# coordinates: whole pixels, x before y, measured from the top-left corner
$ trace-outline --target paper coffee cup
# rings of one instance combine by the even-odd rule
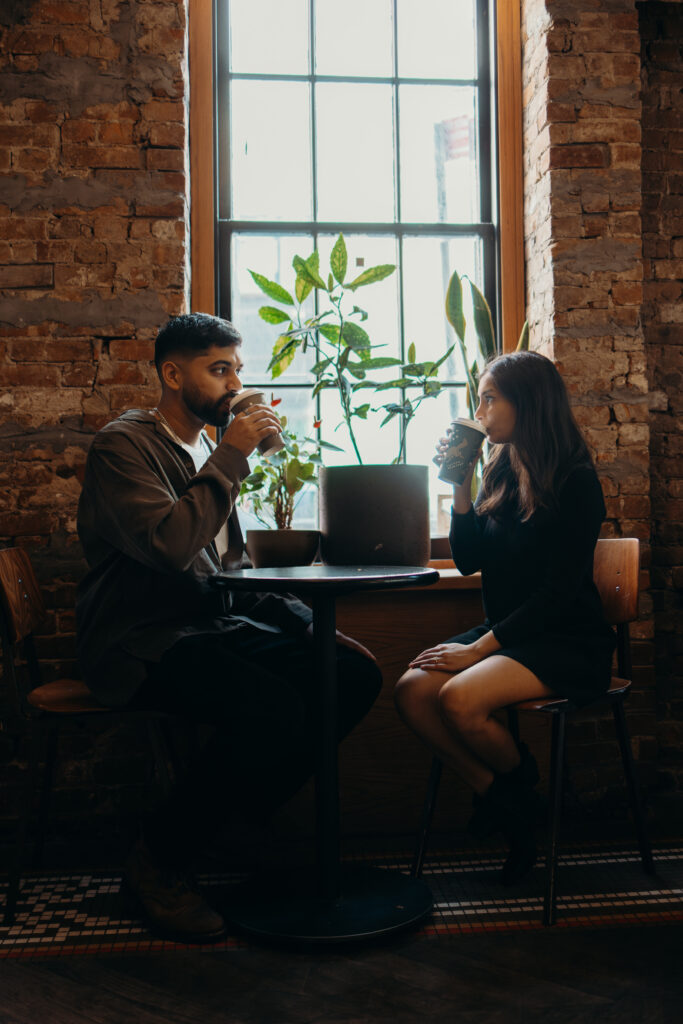
[[[442,456],[437,456],[433,461],[440,466],[439,479],[454,484],[463,484],[473,460],[477,455],[483,444],[486,434],[485,430],[477,421],[465,418],[458,418],[452,422],[447,433],[448,447]]]
[[[267,401],[264,392],[258,388],[244,388],[230,401],[230,413],[235,414],[244,412],[249,408],[255,405],[266,405]],[[276,431],[261,440],[257,446],[258,450],[262,455],[267,456],[274,454],[285,446],[281,434]]]

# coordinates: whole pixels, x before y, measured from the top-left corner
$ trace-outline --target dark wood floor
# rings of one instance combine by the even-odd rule
[[[408,935],[378,946],[339,952],[291,952],[253,948],[220,953],[184,952],[153,956],[70,958],[39,961],[6,961],[0,964],[0,1024],[214,1024],[373,1024],[377,1022],[457,1022],[461,1024],[524,1024],[535,1021],[551,1024],[675,1024],[681,1022],[683,926],[674,925],[614,930],[551,930],[474,935],[445,939],[421,939]]]

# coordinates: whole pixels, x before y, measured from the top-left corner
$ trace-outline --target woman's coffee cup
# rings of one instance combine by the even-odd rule
[[[465,418],[459,418],[451,422],[447,435],[448,448],[441,454],[436,456],[433,461],[440,466],[439,479],[457,485],[462,484],[466,478],[471,465],[478,455],[486,436],[485,430],[477,421]]]
[[[266,405],[267,401],[264,392],[257,388],[244,388],[230,401],[230,412],[234,414],[241,413],[255,405]],[[284,448],[284,443],[281,433],[273,432],[262,439],[257,446],[259,452],[264,456],[272,455]]]

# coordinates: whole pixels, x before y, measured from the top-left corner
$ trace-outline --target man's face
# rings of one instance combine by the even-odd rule
[[[241,371],[240,346],[238,344],[225,347],[212,346],[206,353],[187,360],[177,360],[181,370],[180,396],[186,407],[202,424],[206,423],[217,427],[226,425],[230,416],[229,402],[242,387],[239,375]]]

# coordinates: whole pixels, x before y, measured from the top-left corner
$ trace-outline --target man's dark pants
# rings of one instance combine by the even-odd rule
[[[156,665],[149,665],[149,676],[135,699],[134,705],[168,711],[185,720],[214,726],[212,735],[166,804],[145,824],[144,838],[157,859],[183,868],[206,847],[220,828],[233,817],[256,821],[264,819],[304,785],[315,769],[319,726],[320,681],[311,640],[308,636],[266,632],[244,623],[234,633],[188,637],[175,644]],[[338,643],[339,740],[361,720],[373,704],[381,688],[381,674],[375,662]]]

